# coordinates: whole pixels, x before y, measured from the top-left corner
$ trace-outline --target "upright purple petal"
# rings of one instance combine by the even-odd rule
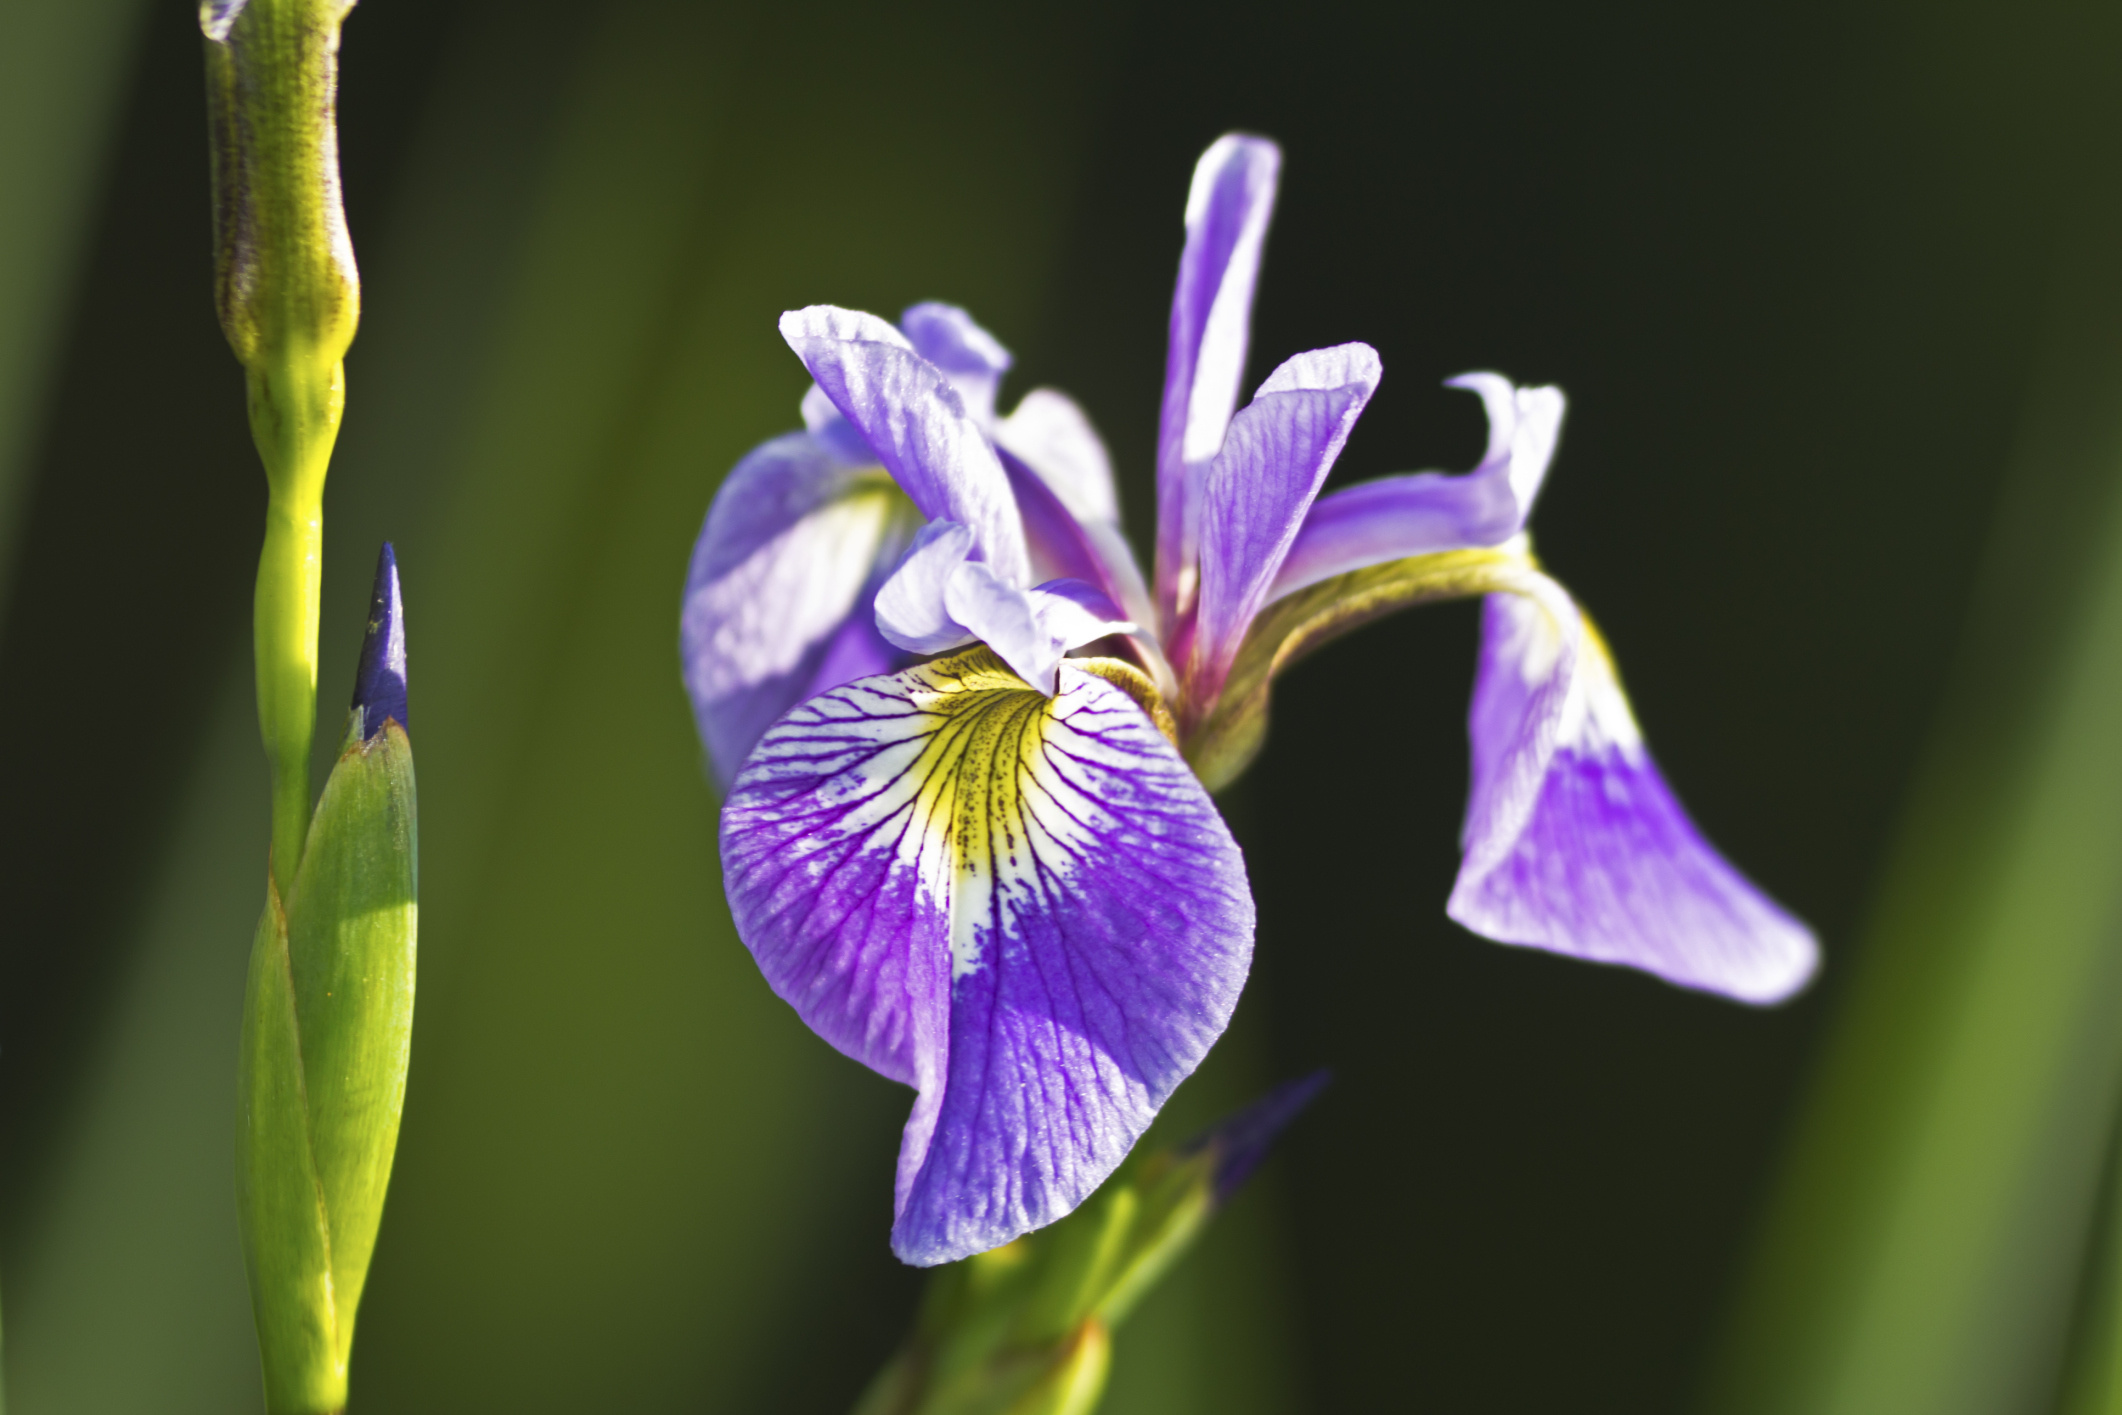
[[[1565,403],[1561,390],[1550,387],[1516,387],[1494,374],[1470,374],[1448,381],[1450,386],[1470,388],[1482,395],[1490,417],[1489,449],[1478,468],[1457,477],[1433,472],[1376,479],[1338,490],[1313,504],[1267,596],[1270,601],[1347,572],[1415,555],[1499,545],[1521,532],[1558,441]]]
[[[875,316],[826,306],[815,306],[783,314],[779,329],[832,403],[862,436],[927,519],[956,521],[972,530],[981,557],[1012,584],[1029,585],[1029,569],[1021,526],[1005,473],[980,424],[946,374],[915,351],[900,331]]]
[[[882,562],[894,558],[914,525],[914,511],[879,469],[849,467],[807,433],[774,439],[750,453],[728,476],[711,507],[691,560],[680,625],[683,670],[700,733],[720,785],[732,780],[763,731],[789,708],[826,687],[889,669],[893,656],[871,625],[870,601],[882,576]]]
[[[1001,378],[1014,361],[1008,350],[959,306],[927,301],[908,308],[901,316],[900,329],[915,350],[944,373],[961,394],[969,414],[985,428],[995,421],[995,399]]]
[[[1058,696],[1046,699],[980,651],[844,686],[802,705],[768,733],[728,798],[721,825],[725,880],[738,929],[774,990],[833,1046],[920,1091],[901,1146],[893,1248],[907,1262],[930,1266],[994,1247],[1067,1214],[1109,1174],[1226,1025],[1249,966],[1254,918],[1241,855],[1206,794],[1147,715],[1118,686],[1064,663]]]
[[[1190,642],[1173,647],[1183,657],[1189,701],[1211,704],[1251,621],[1261,606],[1312,502],[1381,376],[1379,357],[1369,346],[1358,343],[1298,355],[1277,369],[1234,421],[1203,482],[1199,610]]]
[[[1751,884],[1703,838],[1667,785],[1645,748],[1604,644],[1558,584],[1528,572],[1522,593],[1491,595],[1486,602],[1481,666],[1470,717],[1473,767],[1462,867],[1447,910],[1461,925],[1498,941],[1639,968],[1679,985],[1762,1004],[1780,1001],[1804,985],[1817,966],[1818,950],[1812,932]]]
[[[1244,375],[1252,301],[1279,176],[1280,149],[1267,139],[1229,133],[1210,146],[1196,165],[1185,213],[1186,238],[1173,300],[1157,456],[1158,528],[1155,575],[1157,599],[1168,630],[1190,602],[1200,514],[1194,491],[1201,471],[1222,446]]]

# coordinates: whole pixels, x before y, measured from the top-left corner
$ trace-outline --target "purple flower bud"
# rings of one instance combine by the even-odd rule
[[[409,714],[406,677],[407,665],[401,595],[394,550],[390,542],[384,542],[379,555],[366,634],[357,672],[352,709],[362,714],[361,736],[366,740],[374,737],[390,719],[409,731]]]
[[[1215,1204],[1226,1205],[1261,1163],[1282,1131],[1310,1105],[1332,1080],[1331,1070],[1322,1068],[1303,1077],[1284,1083],[1187,1144],[1182,1152],[1189,1155],[1212,1149],[1218,1156],[1213,1180]]]

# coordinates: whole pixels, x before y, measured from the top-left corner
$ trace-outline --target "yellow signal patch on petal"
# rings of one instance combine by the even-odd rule
[[[905,671],[901,684],[921,720],[901,724],[917,754],[878,759],[877,766],[913,787],[909,813],[922,838],[915,847],[927,870],[930,898],[948,905],[953,977],[974,971],[1001,921],[997,888],[1007,895],[1066,880],[1098,831],[1100,811],[1056,760],[1097,750],[1093,741],[1068,723],[1077,705],[1041,694],[1008,668],[991,650],[981,646]],[[1115,660],[1071,661],[1070,666],[1118,684],[1156,717],[1162,706],[1144,675]]]
[[[737,928],[774,990],[836,1047],[920,1091],[901,1145],[893,1248],[909,1262],[933,1265],[985,1250],[1061,1216],[1098,1186],[1226,1025],[1250,962],[1253,914],[1241,851],[1172,742],[1147,679],[1121,663],[1064,659],[1051,699],[1019,678],[983,647],[896,673],[857,680],[810,698],[767,731],[724,804],[724,878]]]

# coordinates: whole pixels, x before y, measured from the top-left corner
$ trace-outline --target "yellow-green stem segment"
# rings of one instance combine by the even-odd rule
[[[213,162],[217,305],[225,335],[248,372],[250,422],[271,495],[255,599],[255,649],[260,726],[273,774],[273,879],[285,893],[299,864],[310,810],[308,764],[314,728],[323,485],[344,401],[343,357],[358,324],[358,281],[340,197],[334,116],[339,29],[352,0],[210,0],[203,5]]]
[[[255,593],[254,646],[258,713],[273,780],[272,871],[276,887],[286,892],[299,865],[310,814],[309,760],[315,720],[322,543],[322,498],[327,468],[344,401],[343,365],[334,364],[326,378],[298,366],[250,374],[250,409],[254,437],[269,470],[270,496]]]

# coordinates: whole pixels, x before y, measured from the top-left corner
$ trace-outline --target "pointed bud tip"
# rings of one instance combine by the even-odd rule
[[[1230,1116],[1186,1147],[1193,1153],[1213,1146],[1218,1156],[1213,1180],[1216,1204],[1226,1204],[1262,1162],[1281,1132],[1309,1106],[1331,1080],[1331,1071],[1323,1067],[1303,1077],[1282,1084],[1252,1104]]]
[[[393,545],[385,541],[379,555],[366,634],[359,663],[352,707],[363,714],[363,740],[373,738],[389,719],[410,730],[406,679],[407,665],[401,593]]]

